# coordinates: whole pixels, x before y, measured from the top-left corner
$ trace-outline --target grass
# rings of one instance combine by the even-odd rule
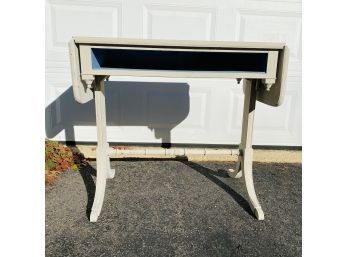
[[[54,184],[60,174],[65,171],[69,170],[73,170],[77,171],[88,163],[82,153],[80,153],[77,149],[73,147],[69,147],[57,142],[48,140],[45,143],[45,184],[50,185]]]

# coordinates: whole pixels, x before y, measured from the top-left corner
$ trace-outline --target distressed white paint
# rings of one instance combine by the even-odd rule
[[[211,1],[205,0],[191,1],[155,1],[143,0],[121,1],[107,0],[102,1],[62,0],[47,1],[46,10],[46,103],[46,136],[58,140],[97,141],[93,103],[88,103],[88,108],[77,107],[72,95],[68,48],[68,40],[73,36],[94,36],[173,39],[271,41],[283,41],[290,46],[290,60],[286,95],[282,106],[274,108],[257,102],[253,143],[257,145],[301,145],[301,1],[236,1]],[[239,144],[242,119],[243,98],[242,87],[233,80],[225,79],[133,78],[122,77],[116,80],[124,82],[106,82],[107,97],[116,99],[107,105],[108,128],[108,142],[161,142],[167,138],[169,131],[171,143],[226,144]],[[189,86],[189,112],[185,113],[185,107],[170,111],[166,107],[163,114],[163,104],[153,96],[159,94],[171,100],[170,104],[175,105],[175,98],[166,86],[169,81],[177,83],[176,93],[179,97],[182,87]],[[161,123],[161,115],[165,115],[166,119],[162,118],[163,124],[157,124],[161,129],[155,128],[147,121],[152,118],[156,118],[157,123]],[[131,92],[125,84],[133,81],[132,85],[137,88],[139,92]],[[164,124],[172,118],[173,124]]]

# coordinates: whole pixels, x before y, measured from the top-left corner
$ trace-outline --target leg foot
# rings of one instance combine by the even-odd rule
[[[97,162],[97,175],[96,188],[95,195],[92,208],[91,210],[90,219],[91,222],[96,222],[98,218],[101,211],[104,199],[105,190],[106,184],[106,175],[104,167],[103,169]],[[98,163],[98,158],[97,161]]]
[[[252,210],[254,210],[254,214],[258,220],[263,220],[264,218],[264,214],[262,210],[261,206],[256,195],[253,179],[252,170],[252,164],[253,152],[252,148],[250,148],[244,150],[243,162],[242,163],[242,168],[245,180],[248,195],[249,199],[249,203]]]
[[[264,213],[262,209],[260,208],[262,207],[259,207],[254,209],[254,214],[258,220],[264,220]]]
[[[235,170],[233,169],[228,169],[227,174],[228,172],[229,177],[234,178],[241,178],[243,174],[241,167],[241,161],[240,156],[238,159],[237,166]]]
[[[242,172],[241,170],[239,171],[232,169],[228,169],[227,174],[228,172],[229,177],[234,178],[241,178],[242,176]]]
[[[108,171],[108,176],[106,177],[110,179],[114,178],[115,174],[115,169],[111,169],[111,167]]]
[[[115,169],[111,169],[110,157],[109,156],[109,143],[106,143],[106,149],[107,147],[105,156],[106,158],[106,167],[108,168],[107,173],[107,178],[110,179],[114,178],[115,174]]]
[[[97,222],[97,220],[99,216],[100,212],[99,213],[95,211],[92,210],[91,214],[90,215],[90,222]]]

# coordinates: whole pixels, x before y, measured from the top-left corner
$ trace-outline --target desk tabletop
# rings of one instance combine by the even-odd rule
[[[257,100],[268,105],[275,106],[279,106],[283,101],[285,90],[288,63],[289,49],[285,43],[262,42],[206,41],[184,40],[169,40],[147,39],[115,38],[97,37],[73,37],[69,42],[71,61],[73,83],[74,95],[77,102],[84,103],[92,99],[93,97],[92,91],[87,89],[85,83],[81,77],[81,67],[80,60],[81,56],[87,56],[84,60],[85,64],[92,61],[86,61],[91,56],[88,52],[88,47],[115,48],[149,48],[164,49],[168,48],[168,50],[179,49],[205,52],[210,51],[228,52],[233,51],[247,52],[266,51],[270,53],[277,51],[278,56],[276,65],[277,67],[275,76],[270,79],[276,79],[270,90],[266,90],[266,87],[258,87],[257,94]],[[116,69],[111,69],[105,74],[106,68],[99,70],[93,70],[90,76],[97,74],[101,75],[112,75],[139,76],[148,76],[150,74],[149,70],[123,69],[122,73]],[[265,72],[252,72],[239,74],[231,72],[227,75],[226,71],[223,75],[232,78],[241,78],[256,79],[255,76],[260,80],[265,79]],[[202,77],[205,73],[194,72],[186,73],[175,71],[176,76],[189,77],[188,74],[192,73],[192,77]],[[162,76],[167,76],[175,74],[161,71]],[[207,77],[217,77],[217,71],[213,76],[210,72]],[[84,55],[78,52],[82,49],[87,49]],[[154,75],[159,76],[159,71]],[[90,67],[91,63],[86,66]],[[223,76],[219,73],[219,77]]]
[[[256,49],[260,50],[264,49],[271,50],[281,50],[285,47],[285,43],[259,42],[230,41],[209,41],[187,40],[169,40],[147,39],[116,38],[96,37],[73,37],[74,42],[77,44],[91,44],[114,45],[124,45],[131,46],[129,45],[140,46],[147,46],[176,47],[181,48],[179,47],[198,48],[207,48],[212,49],[216,48],[227,49],[231,48],[238,49]]]

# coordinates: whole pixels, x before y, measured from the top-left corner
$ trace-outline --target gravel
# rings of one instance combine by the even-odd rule
[[[236,163],[218,162],[195,162],[176,160],[123,160],[111,162],[116,171],[115,178],[107,181],[106,192],[102,211],[97,223],[90,223],[88,217],[93,200],[95,188],[95,161],[81,171],[69,171],[62,174],[55,185],[46,189],[46,256],[133,256],[201,256],[266,256],[301,256],[302,246],[302,191],[301,164],[261,163],[254,163],[254,181],[257,194],[265,214],[265,221],[257,221],[252,214],[246,199],[246,191],[243,179],[232,179],[227,176],[226,170]]]

